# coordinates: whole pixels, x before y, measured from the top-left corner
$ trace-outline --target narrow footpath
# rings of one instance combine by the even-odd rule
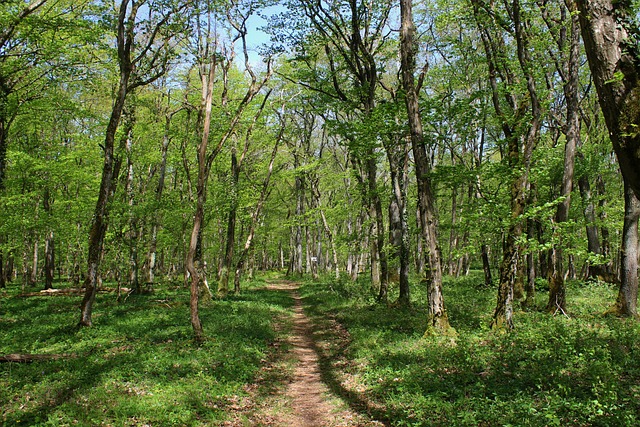
[[[296,361],[292,377],[278,395],[268,397],[266,401],[252,403],[250,413],[245,413],[245,420],[241,423],[226,424],[236,426],[303,427],[370,427],[383,426],[383,424],[373,421],[367,420],[365,416],[356,413],[330,391],[322,379],[317,344],[314,338],[312,321],[304,314],[302,299],[297,290],[299,285],[295,282],[281,281],[267,287],[271,291],[287,292],[294,301],[291,332],[288,341],[290,348],[290,356]]]

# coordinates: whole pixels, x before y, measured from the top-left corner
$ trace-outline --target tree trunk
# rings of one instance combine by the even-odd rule
[[[0,191],[5,189],[5,185],[6,163],[6,156],[8,140],[8,121],[5,117],[6,112],[4,110],[7,104],[7,99],[6,95],[0,87],[0,157]]]
[[[121,74],[118,96],[114,104],[105,137],[103,169],[98,198],[94,212],[92,224],[89,235],[87,271],[87,276],[84,283],[85,293],[81,305],[81,317],[79,326],[92,326],[92,310],[98,286],[99,270],[104,239],[108,225],[108,204],[113,190],[115,190],[117,180],[114,155],[115,137],[120,118],[122,114],[127,93],[127,87],[130,70],[124,70]]]
[[[428,281],[428,303],[427,332],[446,333],[452,332],[444,305],[444,299],[442,291],[442,269],[438,244],[434,200],[430,175],[430,164],[425,150],[422,124],[418,101],[418,95],[414,80],[416,47],[415,42],[415,26],[413,21],[412,6],[412,0],[400,0],[401,12],[401,41],[400,46],[402,81],[404,91],[411,137],[412,150],[414,155],[416,178],[418,186],[418,200],[422,233],[428,258],[430,277]]]
[[[45,242],[45,264],[44,268],[45,278],[45,284],[44,289],[53,289],[53,284],[55,272],[55,253],[54,232],[50,230],[47,234]]]
[[[203,279],[200,271],[203,266],[201,241],[202,243],[202,227],[204,219],[204,207],[206,200],[206,186],[209,170],[209,165],[207,153],[210,131],[214,81],[217,63],[213,54],[208,62],[200,64],[200,75],[202,86],[200,113],[203,115],[200,132],[200,141],[197,148],[198,172],[196,187],[196,208],[187,256],[185,262],[185,268],[189,278],[190,298],[190,315],[195,341],[201,343],[204,339],[204,333],[199,314],[199,297],[200,283]]]
[[[602,254],[596,221],[595,208],[591,193],[591,189],[588,176],[582,174],[578,179],[578,185],[584,207],[583,211],[585,222],[587,241],[587,249],[590,254],[597,255],[601,255]],[[596,279],[602,275],[603,266],[599,264],[594,265],[588,262],[587,267],[586,278]]]
[[[406,141],[393,139],[386,149],[390,167],[393,196],[389,205],[389,231],[390,235],[389,242],[394,248],[393,258],[397,259],[398,265],[393,266],[393,275],[389,266],[389,282],[394,275],[394,281],[398,282],[399,288],[398,305],[403,306],[410,306],[409,266],[410,258],[409,236],[407,206],[407,177],[408,155]],[[386,295],[380,294],[379,301],[386,301]],[[384,285],[385,291],[388,285]]]
[[[87,270],[87,276],[84,283],[85,293],[81,305],[81,311],[80,326],[92,326],[92,310],[99,282],[99,270],[103,248],[104,238],[108,225],[108,206],[111,195],[115,190],[117,174],[116,168],[117,164],[114,160],[115,139],[116,133],[124,108],[129,88],[129,82],[133,67],[131,60],[132,28],[126,28],[133,22],[127,22],[127,13],[129,13],[129,19],[135,19],[137,7],[128,12],[128,0],[123,0],[120,5],[117,30],[118,60],[120,71],[118,89],[105,134],[103,168],[99,192],[93,216],[93,220],[89,234]]]
[[[491,268],[488,251],[488,245],[482,243],[481,248],[481,256],[483,267],[485,282],[486,287],[492,286],[493,281],[491,272]]]
[[[625,187],[625,218],[623,232],[623,249],[620,262],[621,274],[621,284],[616,308],[621,315],[637,316],[636,304],[638,280],[637,265],[638,201],[640,197],[640,135],[638,129],[640,125],[640,53],[638,49],[636,37],[638,30],[636,22],[637,11],[633,10],[631,1],[618,2],[611,0],[577,0],[580,13],[580,21],[587,58],[598,94],[599,101],[622,174]]]
[[[571,38],[570,51],[566,69],[566,80],[564,86],[564,93],[566,102],[567,118],[565,133],[566,137],[563,175],[561,189],[561,196],[565,198],[558,204],[554,222],[554,232],[559,240],[553,246],[551,250],[551,271],[549,283],[549,297],[546,310],[553,313],[559,312],[566,312],[566,289],[563,274],[563,245],[562,236],[564,231],[560,229],[562,224],[568,221],[573,181],[576,149],[580,137],[579,86],[579,65],[580,47],[579,24],[577,15],[571,9]]]
[[[223,259],[223,263],[220,274],[220,278],[218,282],[218,294],[225,297],[229,290],[229,279],[230,271],[233,265],[233,252],[235,244],[235,234],[238,198],[238,187],[240,168],[237,158],[236,148],[234,146],[231,151],[231,188],[229,189],[230,205],[227,221],[227,225],[225,250]]]
[[[4,251],[1,246],[3,238],[0,238],[0,288],[6,288],[6,279],[4,265]]]
[[[335,279],[338,280],[340,279],[340,267],[338,259],[338,255],[334,240],[333,233],[327,219],[323,209],[319,208],[320,213],[323,227],[328,239],[332,254],[333,258],[333,267],[335,270]],[[312,182],[311,188],[317,201],[318,207],[320,204],[320,192],[319,192],[317,180]]]
[[[280,141],[282,139],[284,132],[284,124],[277,138],[272,151],[266,177],[265,177],[259,199],[252,215],[251,222],[246,242],[237,262],[234,279],[234,293],[240,293],[240,282],[243,270],[250,250],[252,246],[255,230],[262,207],[269,194],[269,185]]]
[[[29,277],[29,286],[34,286],[37,285],[39,269],[38,271],[39,253],[39,239],[37,234],[34,239],[33,249],[32,266]]]
[[[513,310],[514,288],[518,275],[521,255],[518,240],[522,234],[522,215],[525,209],[532,153],[537,141],[541,124],[542,107],[537,95],[536,82],[532,71],[533,67],[528,43],[527,22],[522,21],[520,1],[514,0],[509,13],[512,20],[517,50],[517,58],[526,86],[527,98],[520,100],[518,94],[509,92],[502,93],[498,86],[498,77],[504,69],[505,80],[503,83],[515,85],[514,74],[507,64],[500,61],[505,55],[504,49],[505,43],[502,33],[492,34],[485,21],[488,18],[495,20],[494,15],[486,16],[481,14],[494,4],[486,5],[480,0],[473,0],[474,12],[486,54],[494,108],[500,120],[508,151],[506,155],[509,166],[517,171],[512,178],[511,186],[511,213],[510,222],[503,244],[503,258],[500,268],[500,279],[497,301],[491,324],[491,329],[508,330],[513,328]],[[519,123],[528,109],[531,116],[527,118],[528,127],[522,129]],[[511,111],[505,112],[500,101],[501,96],[506,96]],[[497,41],[492,40],[497,37]]]
[[[155,281],[157,250],[157,238],[159,226],[159,215],[158,211],[161,204],[165,183],[167,156],[170,140],[169,136],[172,114],[165,114],[165,124],[161,150],[161,162],[159,172],[158,181],[155,193],[155,205],[157,208],[153,213],[151,229],[151,238],[149,247],[148,262],[148,282],[153,284]]]
[[[638,275],[638,222],[640,215],[640,201],[631,189],[629,185],[625,185],[625,210],[621,254],[621,283],[616,303],[610,312],[622,316],[637,317]]]
[[[635,21],[637,14],[630,1],[600,0],[576,0],[580,11],[580,21],[586,54],[597,91],[600,104],[623,177],[626,183],[635,194],[640,199],[640,133],[637,128],[640,124],[640,53],[634,33],[638,31]]]

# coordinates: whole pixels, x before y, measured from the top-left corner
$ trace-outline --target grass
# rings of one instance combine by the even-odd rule
[[[568,290],[568,316],[550,316],[542,311],[515,311],[516,330],[509,334],[495,334],[487,329],[497,293],[480,285],[482,276],[477,274],[444,283],[444,291],[450,321],[459,334],[454,338],[425,337],[426,313],[424,289],[414,284],[411,309],[376,304],[368,282],[306,282],[301,289],[306,312],[314,319],[325,382],[357,412],[366,413],[393,426],[630,426],[640,425],[640,325],[635,321],[602,316],[615,297],[615,289],[605,285],[570,282]],[[20,297],[18,287],[0,291],[0,354],[15,353],[53,354],[68,353],[77,357],[26,364],[0,363],[0,407],[3,426],[70,426],[74,425],[147,426],[193,426],[220,425],[238,415],[248,397],[260,400],[282,392],[288,379],[285,371],[291,368],[284,344],[293,301],[286,293],[263,289],[264,281],[256,280],[237,297],[214,301],[200,309],[208,339],[201,345],[194,344],[189,319],[187,290],[160,285],[153,295],[132,296],[118,304],[113,294],[99,294],[94,313],[94,328],[76,329],[80,296]],[[544,307],[547,293],[539,292],[537,306]]]
[[[458,333],[457,338],[425,338],[426,314],[424,291],[415,285],[413,307],[407,310],[375,304],[367,283],[309,283],[302,289],[307,309],[319,323],[333,318],[347,330],[349,339],[346,344],[336,344],[322,355],[326,378],[333,390],[350,401],[354,407],[368,412],[394,426],[632,426],[640,424],[640,326],[635,321],[606,317],[602,314],[615,298],[615,290],[605,285],[570,283],[568,291],[569,317],[549,315],[539,311],[515,312],[516,330],[509,334],[494,334],[487,329],[495,300],[495,290],[483,288],[481,275],[446,282],[444,291],[451,323]],[[546,293],[539,293],[538,306],[544,306]]]
[[[0,419],[5,426],[135,425],[188,426],[219,425],[231,415],[261,367],[274,351],[273,342],[282,339],[286,331],[273,327],[277,316],[286,318],[292,303],[286,295],[259,289],[255,285],[240,296],[215,301],[201,308],[201,317],[208,339],[200,346],[193,342],[188,309],[188,292],[183,288],[174,289],[160,286],[153,295],[131,296],[123,303],[117,303],[113,294],[100,294],[95,306],[93,327],[78,329],[74,326],[79,318],[79,296],[19,297],[17,289],[0,290],[0,353],[75,354],[72,358],[23,364],[0,363]]]

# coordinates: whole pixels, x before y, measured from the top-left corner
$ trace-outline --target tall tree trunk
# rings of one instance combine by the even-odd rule
[[[409,263],[409,256],[410,250],[407,208],[407,177],[408,155],[406,141],[393,139],[386,150],[391,173],[391,181],[393,196],[389,205],[389,212],[390,234],[389,243],[394,246],[394,257],[398,262],[398,266],[393,266],[399,287],[398,304],[402,306],[410,306]],[[386,300],[386,295],[379,294],[379,300]],[[392,277],[391,271],[388,266],[389,272],[388,277]],[[385,291],[388,286],[384,285]]]
[[[203,279],[202,274],[203,262],[201,253],[202,249],[202,227],[204,219],[204,207],[206,200],[206,185],[209,172],[208,143],[210,133],[214,83],[217,63],[215,57],[215,53],[211,53],[211,58],[202,58],[209,61],[200,65],[200,74],[202,86],[202,91],[200,111],[202,115],[202,126],[199,143],[197,148],[198,170],[196,185],[196,207],[191,235],[189,243],[189,248],[185,262],[185,268],[189,278],[190,298],[190,316],[196,342],[204,341],[204,333],[199,314],[199,298],[200,284]]]
[[[89,235],[87,270],[87,276],[84,283],[85,293],[81,305],[81,316],[79,326],[92,326],[92,310],[97,291],[100,262],[103,249],[104,238],[108,225],[108,203],[116,182],[114,178],[115,173],[114,160],[115,136],[125,103],[129,78],[131,74],[131,68],[128,57],[119,57],[121,65],[120,79],[117,97],[114,103],[105,136],[103,168],[99,192],[93,216],[93,220]],[[120,31],[124,32],[124,15],[126,11],[126,2],[120,10]],[[118,43],[124,45],[124,41]]]
[[[155,192],[155,206],[157,207],[152,216],[151,233],[148,257],[148,282],[151,284],[155,283],[157,251],[157,239],[160,219],[158,211],[161,205],[163,192],[165,185],[168,148],[170,143],[170,138],[169,134],[171,123],[173,113],[165,113],[165,119],[164,132],[161,149],[161,161],[158,176],[158,181]]]
[[[328,222],[324,210],[320,207],[318,207],[320,214],[324,231],[327,236],[332,254],[333,260],[333,267],[335,271],[335,276],[336,280],[340,280],[340,267],[338,259],[338,255],[334,240],[334,235]],[[320,206],[320,202],[321,197],[318,186],[318,181],[314,180],[312,183],[311,188],[317,201],[318,206]]]
[[[55,247],[54,232],[50,230],[47,234],[45,242],[45,264],[44,268],[45,278],[45,284],[44,289],[53,289],[53,284],[55,272]]]
[[[4,190],[5,186],[6,164],[6,156],[8,140],[8,121],[5,117],[7,113],[5,109],[8,104],[6,94],[0,88],[0,190]]]
[[[561,196],[565,198],[558,204],[554,221],[554,232],[559,240],[551,247],[551,271],[549,283],[549,297],[546,310],[553,313],[559,312],[566,312],[566,289],[563,274],[563,245],[562,236],[564,232],[561,228],[563,223],[568,222],[573,182],[576,149],[580,136],[579,87],[579,69],[580,41],[578,17],[574,10],[570,10],[571,28],[571,36],[570,51],[566,69],[566,79],[564,87],[567,115],[565,130],[566,137],[563,175],[561,189]]]
[[[525,209],[532,152],[536,144],[541,124],[541,105],[537,95],[536,82],[532,71],[533,67],[528,44],[528,21],[522,22],[520,1],[514,0],[509,11],[513,24],[513,30],[517,47],[517,57],[526,85],[527,99],[520,101],[517,93],[501,92],[498,86],[498,77],[502,76],[504,83],[515,85],[514,72],[501,59],[505,57],[504,46],[506,45],[502,34],[493,34],[484,20],[488,18],[495,21],[494,15],[483,15],[480,11],[488,11],[494,7],[493,3],[487,5],[481,0],[472,0],[474,12],[486,54],[494,108],[501,122],[503,132],[506,139],[508,151],[506,155],[509,166],[515,170],[510,187],[511,193],[511,213],[510,222],[503,243],[503,258],[500,268],[500,280],[497,301],[491,324],[491,329],[508,330],[513,328],[513,310],[514,288],[518,276],[521,253],[518,240],[522,234],[522,215]],[[519,124],[527,110],[529,110],[528,127],[522,130]],[[500,100],[504,95],[511,112],[505,113]]]
[[[230,273],[233,263],[235,240],[235,234],[238,199],[238,188],[240,169],[237,158],[236,147],[231,148],[231,185],[229,197],[231,198],[229,211],[227,221],[227,227],[225,243],[225,249],[222,266],[218,283],[218,294],[224,296],[228,293],[229,287],[229,279]]]
[[[38,266],[39,260],[39,237],[34,233],[33,253],[32,262],[32,266],[29,277],[29,285],[34,287],[37,283],[39,274]]]
[[[585,221],[586,234],[587,238],[587,249],[590,254],[597,255],[602,254],[596,221],[595,208],[591,192],[591,188],[588,177],[585,173],[578,178],[578,185],[583,205],[583,213]],[[602,275],[603,266],[599,264],[594,265],[588,262],[587,267],[586,278],[595,279]],[[578,155],[579,159],[582,156]]]
[[[598,174],[596,178],[596,188],[599,199],[598,206],[600,223],[602,224],[600,229],[601,245],[601,253],[608,262],[603,266],[605,273],[609,279],[606,279],[613,283],[618,282],[617,277],[613,270],[613,261],[611,258],[611,242],[609,232],[607,225],[607,216],[606,207],[607,201],[605,196],[606,192],[604,180],[602,175]]]
[[[52,230],[50,225],[48,225],[48,231],[46,232],[45,243],[45,260],[44,264],[45,282],[44,289],[52,289],[55,271],[55,254],[54,231]],[[53,202],[48,185],[44,190],[43,201],[43,206],[48,219],[50,219],[52,215],[52,204]]]
[[[438,244],[434,200],[430,175],[430,165],[424,145],[422,124],[418,101],[418,95],[414,80],[416,47],[415,42],[415,26],[413,21],[412,6],[412,0],[400,0],[401,14],[401,40],[400,47],[402,80],[410,130],[412,148],[414,156],[416,176],[418,187],[418,201],[420,213],[420,222],[428,258],[430,277],[428,281],[428,311],[427,324],[428,332],[433,331],[437,333],[448,333],[452,331],[445,308],[442,290],[442,269]]]
[[[227,223],[227,229],[225,243],[225,250],[218,282],[218,295],[223,296],[227,295],[229,288],[229,278],[233,265],[234,249],[236,242],[235,233],[239,192],[239,180],[240,172],[250,145],[251,138],[255,124],[263,113],[266,104],[271,94],[271,90],[269,90],[263,99],[261,104],[246,132],[244,138],[244,149],[238,159],[236,144],[231,148],[231,174],[230,205]]]
[[[640,51],[637,45],[638,26],[635,21],[637,14],[631,1],[596,0],[576,0],[580,11],[580,21],[586,53],[611,141],[619,163],[625,187],[625,220],[623,232],[623,252],[620,263],[621,273],[620,295],[616,307],[621,315],[636,316],[636,304],[638,280],[637,273],[637,251],[638,201],[640,195],[640,134],[638,130],[640,123]],[[631,248],[634,241],[636,246]]]
[[[369,214],[371,221],[371,235],[370,242],[372,287],[377,290],[387,286],[388,276],[388,270],[385,250],[384,249],[384,218],[377,180],[377,165],[374,151],[370,150],[367,154],[366,167],[367,189],[367,200],[369,204]]]
[[[2,288],[6,288],[6,284],[7,280],[6,275],[7,273],[5,267],[4,249],[3,248],[4,238],[0,234],[0,289]]]

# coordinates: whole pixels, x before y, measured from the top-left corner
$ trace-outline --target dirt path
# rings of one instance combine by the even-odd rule
[[[326,386],[322,381],[318,355],[315,345],[311,323],[304,313],[301,299],[295,287],[291,287],[290,292],[295,302],[291,343],[293,347],[293,353],[298,361],[295,371],[293,380],[287,392],[293,402],[293,411],[295,416],[294,425],[308,427],[335,425],[337,420],[331,415],[336,412],[336,408],[329,403],[326,397],[328,390]]]
[[[294,360],[295,366],[290,382],[275,395],[259,398],[261,402],[251,402],[252,409],[241,424],[235,423],[226,425],[295,427],[371,427],[383,425],[354,412],[342,400],[331,394],[322,378],[316,341],[314,339],[313,326],[309,318],[305,315],[301,298],[297,290],[299,285],[293,282],[282,281],[268,286],[269,290],[287,292],[294,301],[292,327],[289,340],[290,350],[289,354]]]

